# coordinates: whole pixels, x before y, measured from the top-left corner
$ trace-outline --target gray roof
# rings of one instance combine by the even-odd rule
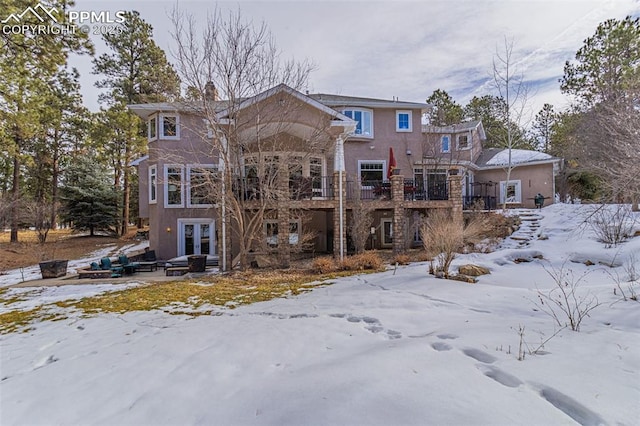
[[[356,107],[382,108],[407,109],[430,109],[431,105],[425,103],[421,103],[395,100],[390,100],[369,98],[327,94],[308,94],[309,97],[329,107],[345,107],[349,106]]]

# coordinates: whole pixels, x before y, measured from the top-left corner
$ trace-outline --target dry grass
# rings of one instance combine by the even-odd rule
[[[156,283],[103,294],[78,300],[68,300],[44,305],[28,310],[15,309],[0,315],[0,334],[30,330],[34,324],[43,321],[64,319],[71,309],[78,311],[85,315],[94,315],[100,313],[112,313],[123,314],[127,312],[159,310],[172,314],[182,314],[191,316],[212,315],[213,306],[224,306],[233,310],[236,306],[270,300],[276,298],[294,296],[310,291],[315,288],[332,284],[330,280],[338,277],[352,275],[353,271],[340,271],[331,273],[313,274],[303,271],[274,271],[255,273],[251,272],[178,281]],[[0,294],[0,304],[6,307],[17,302],[27,299],[25,294],[8,297],[9,289],[1,289]]]
[[[37,240],[37,233],[33,231],[19,231],[19,243],[9,243],[10,232],[0,232],[0,272],[36,264],[43,260],[58,259],[76,259],[81,258],[96,250],[100,249],[107,245],[115,245],[119,247],[131,243],[131,237],[135,232],[121,239],[104,236],[96,236],[92,237],[73,235],[70,230],[51,230],[45,244],[39,244]]]

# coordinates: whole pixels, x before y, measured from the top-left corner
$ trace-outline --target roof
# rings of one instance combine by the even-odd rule
[[[481,120],[473,120],[446,126],[441,126],[423,125],[423,132],[428,133],[457,133],[461,132],[474,130],[478,128],[481,137],[484,141],[486,138],[483,126]]]
[[[151,115],[160,112],[200,112],[204,110],[203,103],[199,102],[182,101],[182,102],[147,103],[145,104],[135,104],[127,105],[127,108],[143,119],[147,119]],[[213,106],[216,111],[221,111],[228,107],[228,101],[214,101]]]
[[[425,103],[409,102],[405,101],[380,99],[327,94],[309,94],[307,96],[329,107],[345,107],[349,106],[356,107],[382,108],[405,109],[419,109],[423,110],[430,109],[431,105]]]
[[[518,149],[511,149],[511,165],[529,165],[551,163],[560,161],[560,158],[554,157],[548,154],[537,151]],[[508,165],[509,161],[509,149],[493,148],[489,148],[487,149],[483,149],[480,155],[476,161],[476,165],[481,168],[496,168]]]

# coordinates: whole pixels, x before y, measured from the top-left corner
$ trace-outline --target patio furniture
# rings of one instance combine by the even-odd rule
[[[156,261],[140,261],[142,262],[137,262],[137,265],[136,272],[151,272],[156,271],[158,266],[158,262]]]
[[[115,266],[120,266],[124,269],[124,273],[129,275],[135,273],[138,266],[138,262],[130,262],[130,261],[126,255],[120,255],[118,258],[118,264]]]
[[[105,270],[109,270],[114,273],[122,275],[124,272],[124,268],[121,266],[117,265],[113,265],[110,258],[106,257],[100,260],[100,269]]]

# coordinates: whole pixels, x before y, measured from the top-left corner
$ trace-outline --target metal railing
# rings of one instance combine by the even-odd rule
[[[347,200],[355,200],[359,194],[359,199],[366,200],[383,200],[392,198],[391,189],[391,182],[387,180],[369,181],[353,181],[349,180],[347,183]],[[426,187],[423,182],[410,179],[405,179],[403,183],[404,200],[447,200],[449,195],[448,182],[427,184]]]
[[[468,210],[493,210],[497,208],[497,200],[495,196],[463,196],[463,209]]]

